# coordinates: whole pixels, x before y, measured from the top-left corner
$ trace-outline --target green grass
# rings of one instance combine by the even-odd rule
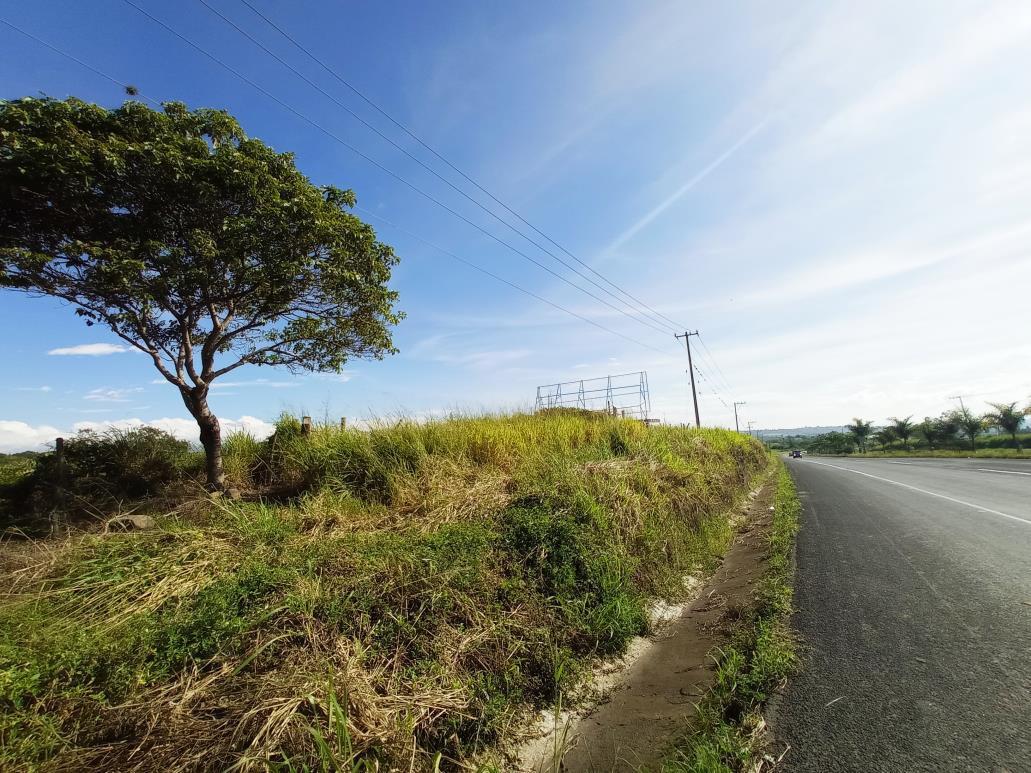
[[[700,702],[698,714],[689,733],[677,742],[662,766],[663,773],[732,773],[749,770],[762,746],[761,710],[771,695],[797,667],[794,638],[788,620],[791,610],[792,584],[792,549],[799,522],[800,506],[793,482],[785,467],[780,465],[772,526],[768,569],[756,593],[756,600],[749,617],[742,621],[730,644],[712,653],[717,665],[715,684]]]
[[[870,458],[923,457],[936,458],[986,458],[1019,459],[1031,460],[1031,451],[1021,451],[1011,448],[983,448],[979,447],[976,451],[951,449],[945,450],[938,450],[918,449],[914,450],[892,449],[881,451],[868,451],[864,453],[854,453],[847,456]]]
[[[30,453],[20,454],[0,454],[0,487],[16,484],[31,474],[35,467],[36,454]]]
[[[250,767],[280,770],[368,770],[416,761],[416,769],[449,769],[487,751],[527,714],[554,703],[602,656],[622,652],[632,637],[645,631],[647,600],[679,593],[684,573],[715,565],[731,538],[727,513],[768,464],[760,445],[733,432],[646,427],[637,422],[561,412],[554,415],[457,418],[422,424],[404,421],[363,431],[322,426],[304,438],[295,419],[284,418],[269,442],[235,439],[226,445],[226,466],[238,486],[270,493],[265,500],[238,503],[206,499],[183,502],[149,531],[132,534],[80,534],[61,541],[8,546],[0,607],[0,769],[43,767],[120,770],[144,757],[152,768]]]

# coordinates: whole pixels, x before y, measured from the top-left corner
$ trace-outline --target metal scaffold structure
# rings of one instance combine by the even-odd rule
[[[567,408],[604,412],[609,414],[636,418],[647,422],[649,418],[650,402],[647,373],[642,371],[537,386],[536,410]]]

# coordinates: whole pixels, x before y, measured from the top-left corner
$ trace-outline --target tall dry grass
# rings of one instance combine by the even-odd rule
[[[684,574],[714,564],[730,537],[727,512],[767,464],[763,449],[746,437],[723,431],[651,427],[627,420],[564,412],[552,414],[454,418],[426,423],[399,421],[364,430],[318,427],[306,438],[295,419],[283,418],[269,442],[235,438],[226,445],[226,468],[239,485],[268,493],[260,502],[192,501],[160,519],[159,529],[133,534],[83,535],[36,545],[36,553],[9,565],[0,619],[0,768],[44,765],[57,769],[390,769],[464,769],[530,712],[557,700],[598,657],[621,652],[633,635],[645,632],[647,600],[679,592]]]

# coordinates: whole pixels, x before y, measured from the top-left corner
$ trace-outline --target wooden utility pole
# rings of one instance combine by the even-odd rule
[[[744,401],[735,401],[733,404],[734,409],[735,421],[735,428],[736,432],[740,433],[737,407],[740,405],[744,405],[748,404]]]
[[[696,336],[700,333],[697,331],[685,331],[684,334],[675,334],[676,339],[684,338],[687,351],[689,366],[688,372],[689,372],[696,423],[696,427],[700,427],[700,421],[693,364],[691,355],[690,342],[690,336]]]

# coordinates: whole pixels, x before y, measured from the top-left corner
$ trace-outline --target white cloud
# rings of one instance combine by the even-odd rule
[[[100,356],[132,351],[131,347],[121,345],[104,343],[96,343],[94,344],[84,344],[67,347],[60,347],[48,351],[48,355],[67,355],[90,356]]]
[[[37,387],[14,387],[14,391],[31,392],[38,392],[47,393],[52,391],[52,387],[45,385]]]
[[[100,432],[113,428],[126,429],[147,426],[156,427],[181,439],[199,442],[199,432],[196,423],[191,419],[172,417],[145,420],[137,418],[97,421],[82,421],[74,423],[71,429],[61,429],[47,424],[33,425],[20,421],[0,420],[0,452],[6,453],[27,450],[43,450],[58,437],[68,437],[78,431],[87,429]],[[259,439],[267,438],[274,430],[274,425],[256,417],[245,415],[238,418],[220,418],[223,438],[235,432],[244,431]]]
[[[21,421],[0,420],[0,452],[16,452],[26,450],[42,450],[50,443],[62,435],[61,430],[49,425],[41,425],[33,426]]]
[[[101,432],[112,428],[127,429],[145,426],[155,427],[182,439],[199,442],[199,432],[196,422],[192,419],[173,417],[166,417],[144,421],[138,418],[130,418],[106,421],[90,421],[76,422],[72,427],[77,431],[85,429]],[[236,419],[220,418],[223,437],[235,432],[244,431],[259,439],[267,438],[274,430],[274,425],[256,417],[244,415]]]
[[[355,374],[351,371],[342,371],[339,373],[321,374],[324,379],[341,383],[345,383],[351,380]]]
[[[130,395],[139,393],[144,391],[142,387],[135,387],[131,388],[99,388],[91,390],[82,398],[86,400],[104,402],[128,402]]]

